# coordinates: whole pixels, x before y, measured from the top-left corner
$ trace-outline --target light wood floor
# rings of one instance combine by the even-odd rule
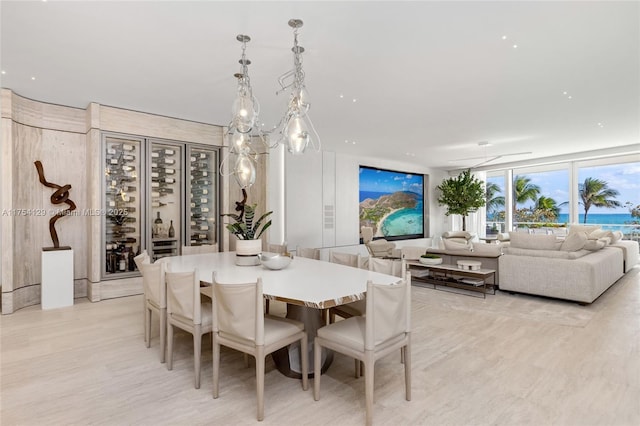
[[[441,425],[640,425],[640,269],[639,265],[590,306],[533,297],[501,293],[481,299],[418,287],[413,288],[413,401],[404,401],[402,365],[397,354],[380,361],[376,367],[374,423],[389,425],[418,424]],[[48,311],[33,306],[1,318],[1,425],[131,425],[135,424],[214,425],[256,424],[254,367],[245,368],[242,355],[223,349],[220,399],[211,399],[211,352],[209,340],[205,337],[201,390],[194,389],[190,335],[177,334],[174,371],[159,363],[157,322],[151,349],[144,347],[140,296],[94,303],[78,299],[73,307]],[[353,361],[338,354],[321,383],[321,401],[314,402],[311,390],[303,393],[299,381],[282,376],[269,361],[267,365],[265,415],[264,424],[293,425],[355,425],[364,423],[364,381],[353,377]]]

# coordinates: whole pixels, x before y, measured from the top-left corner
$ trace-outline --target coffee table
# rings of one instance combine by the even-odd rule
[[[444,264],[434,265],[423,264],[418,261],[406,261],[410,268],[412,281],[415,280],[419,283],[424,283],[431,284],[434,289],[444,290],[448,288],[462,289],[470,293],[461,293],[463,294],[474,295],[478,294],[485,298],[487,294],[495,294],[496,287],[495,275],[496,271],[491,269],[467,270],[460,269],[457,265]]]

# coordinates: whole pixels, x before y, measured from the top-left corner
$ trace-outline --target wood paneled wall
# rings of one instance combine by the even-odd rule
[[[76,203],[79,212],[101,208],[101,187],[103,168],[101,161],[100,133],[106,131],[218,146],[223,146],[223,127],[188,121],[91,103],[86,109],[82,109],[49,104],[24,98],[7,89],[1,89],[1,127],[2,143],[0,148],[1,184],[0,198],[2,213],[0,217],[1,243],[2,314],[10,313],[22,307],[40,303],[41,259],[41,248],[53,246],[48,229],[51,210],[66,209],[66,205],[53,205],[50,201],[52,190],[39,183],[34,161],[42,161],[47,180],[62,185],[71,184],[70,198]],[[92,301],[142,292],[140,278],[118,280],[100,281],[102,245],[100,217],[80,214],[60,219],[56,225],[61,245],[71,246],[74,250],[75,297],[87,297]],[[223,179],[222,213],[229,210],[229,198],[236,201],[239,191]],[[265,180],[261,179],[253,191],[250,201],[265,203]],[[267,165],[263,160],[261,170]]]

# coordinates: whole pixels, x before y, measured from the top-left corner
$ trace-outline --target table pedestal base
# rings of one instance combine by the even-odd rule
[[[313,378],[313,360],[314,340],[317,333],[317,329],[324,326],[322,311],[317,309],[296,305],[287,304],[287,312],[286,317],[292,319],[305,323],[305,329],[308,335],[309,361],[309,378]],[[283,374],[288,377],[301,379],[301,364],[299,354],[300,350],[299,343],[295,343],[272,353],[272,357],[277,369]],[[333,352],[329,350],[323,350],[321,371],[323,375],[333,361]]]

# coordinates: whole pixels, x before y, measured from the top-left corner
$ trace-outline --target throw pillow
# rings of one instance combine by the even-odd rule
[[[497,236],[497,240],[500,241],[508,241],[510,240],[509,233],[499,233]]]
[[[613,238],[611,242],[613,244],[619,241],[623,238],[624,234],[620,231],[612,231],[613,237]]]
[[[511,247],[527,249],[548,250],[552,250],[556,249],[556,238],[554,235],[536,234],[528,234],[516,232],[510,232],[510,239]]]
[[[444,233],[443,233],[442,237],[445,239],[452,238],[461,238],[467,240],[471,239],[472,237],[471,233],[470,233],[466,231],[448,231]]]
[[[449,239],[445,239],[443,240],[444,244],[444,248],[447,250],[468,251],[470,251],[472,247],[471,244],[467,243],[466,241],[463,243],[453,240]]]
[[[582,249],[588,240],[586,232],[577,232],[567,236],[561,245],[560,250],[565,251],[571,252],[576,251]]]
[[[584,245],[584,249],[591,251],[597,251],[605,247],[605,242],[597,240],[588,240]]]
[[[601,241],[602,242],[607,246],[611,244],[611,238],[609,237],[601,237],[603,238],[598,238],[597,241]]]
[[[572,224],[569,228],[569,234],[580,232],[584,232],[588,235],[593,231],[601,229],[599,225],[586,225]]]
[[[608,230],[605,230],[599,229],[589,233],[588,238],[590,239],[597,240],[601,238],[608,238],[612,241],[614,237],[612,232]]]

